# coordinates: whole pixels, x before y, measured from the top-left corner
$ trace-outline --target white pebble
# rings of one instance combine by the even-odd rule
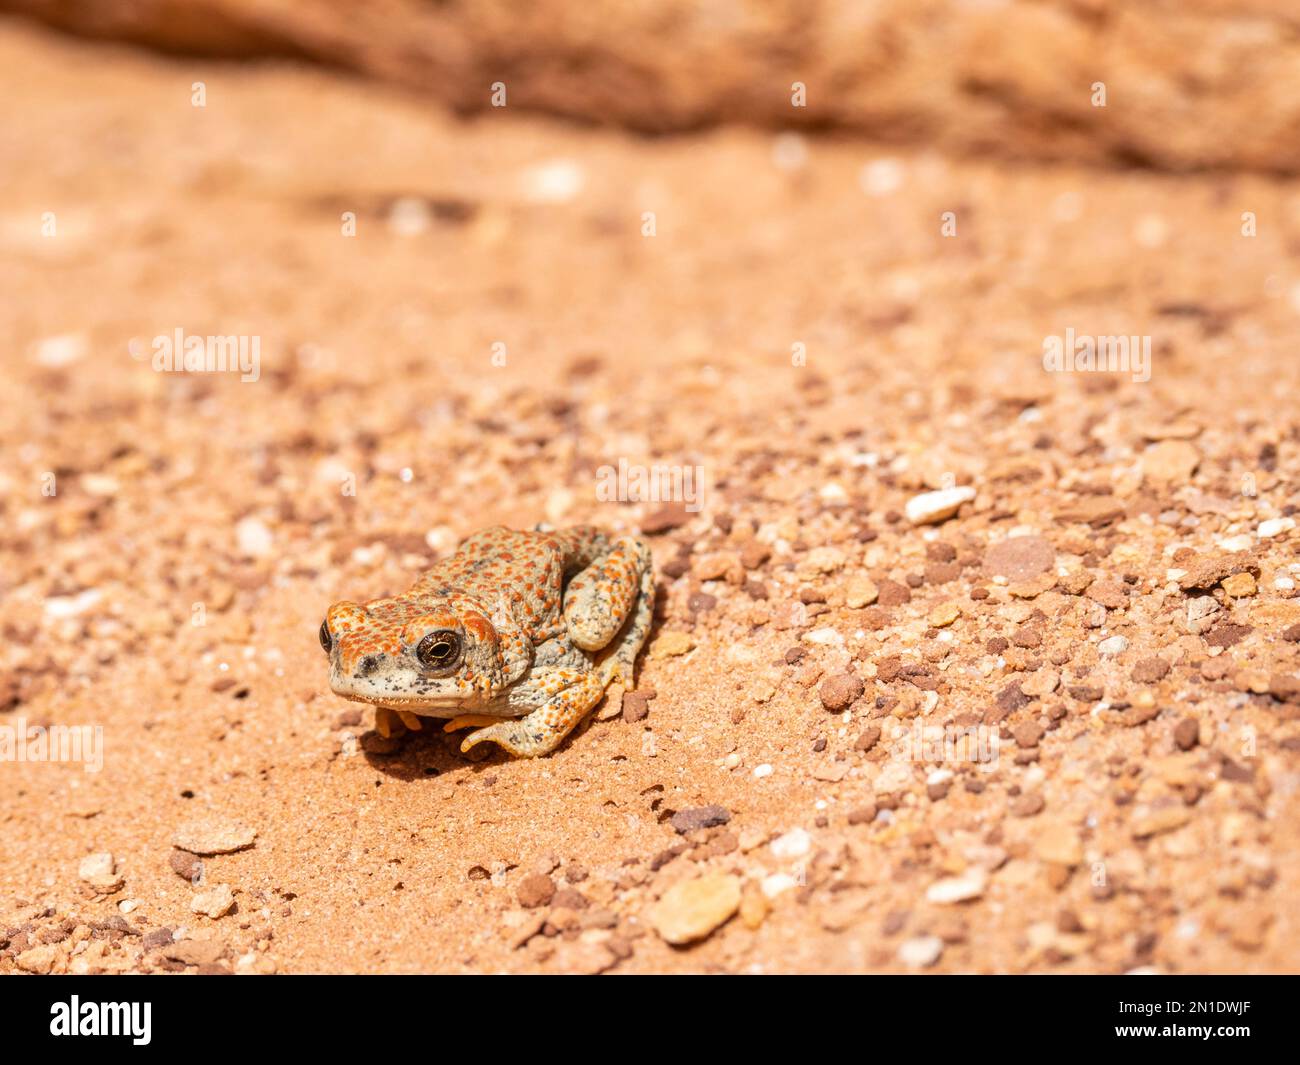
[[[761,885],[762,894],[769,899],[773,899],[797,885],[797,880],[788,873],[775,873],[769,875],[762,880]]]
[[[80,861],[78,873],[81,879],[90,882],[114,875],[115,862],[112,854],[107,852],[99,852],[87,856]]]
[[[773,768],[770,764],[764,763],[755,767],[753,771],[753,776],[757,778],[764,778],[773,774]]]
[[[244,556],[255,558],[265,557],[273,551],[273,536],[266,524],[256,517],[250,516],[242,519],[235,526],[236,542],[239,550]]]
[[[401,236],[413,236],[421,234],[430,228],[432,217],[429,207],[424,200],[416,197],[403,197],[394,201],[389,210],[386,220],[389,230]]]
[[[911,968],[926,968],[936,963],[942,954],[944,947],[943,941],[935,936],[920,936],[908,939],[901,944],[898,951],[899,960]]]
[[[773,856],[779,859],[795,859],[805,854],[811,849],[811,837],[807,831],[801,828],[795,828],[772,841],[770,845]]]
[[[955,514],[962,504],[973,500],[977,494],[972,486],[960,486],[920,494],[909,500],[905,507],[905,512],[908,519],[914,525],[926,524],[941,521]]]
[[[523,173],[523,187],[525,196],[533,203],[558,204],[570,202],[578,197],[586,183],[585,173],[577,163],[568,159],[556,159],[534,166]]]
[[[904,179],[904,167],[897,159],[885,158],[871,162],[863,167],[859,176],[859,182],[863,191],[871,196],[882,197],[897,191],[902,186]]]
[[[1294,519],[1289,517],[1283,517],[1266,520],[1260,523],[1257,529],[1257,535],[1262,539],[1274,537],[1282,533],[1295,529],[1296,523]]]
[[[984,893],[986,880],[984,870],[977,868],[973,868],[960,876],[941,879],[930,886],[926,893],[927,901],[937,904],[952,904],[978,898]]]
[[[101,592],[97,589],[88,589],[72,596],[52,597],[46,600],[44,604],[45,613],[53,618],[64,619],[79,616],[97,603],[101,598]]]
[[[1125,637],[1117,635],[1101,641],[1098,645],[1098,653],[1110,656],[1118,655],[1127,650],[1129,643]]]
[[[59,368],[73,364],[83,358],[87,349],[86,338],[80,334],[62,334],[41,339],[35,346],[35,360],[40,365],[49,368]]]

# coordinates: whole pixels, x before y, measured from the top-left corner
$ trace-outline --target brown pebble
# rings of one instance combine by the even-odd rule
[[[521,906],[528,909],[532,909],[549,904],[556,893],[555,885],[549,876],[538,874],[534,874],[523,878],[517,890],[517,897]]]
[[[883,607],[889,607],[900,606],[911,601],[911,592],[905,584],[886,579],[877,583],[878,594],[877,603]]]
[[[881,729],[879,725],[869,725],[855,740],[853,750],[860,752],[868,752],[874,747],[880,738],[881,734]]]
[[[1055,548],[1045,539],[1038,536],[1016,536],[1003,541],[991,547],[985,552],[982,565],[987,576],[1002,576],[1013,582],[1024,582],[1049,570],[1055,562]]]
[[[874,821],[877,815],[877,807],[873,804],[868,804],[857,808],[849,813],[847,820],[850,825],[868,824]]]
[[[834,712],[845,709],[862,696],[865,688],[864,681],[855,673],[847,672],[829,678],[823,682],[819,690],[820,699],[826,710]]]
[[[1169,662],[1157,656],[1143,659],[1136,663],[1132,671],[1131,676],[1134,681],[1140,683],[1154,683],[1163,679],[1168,673],[1171,667]]]
[[[1045,806],[1045,802],[1042,796],[1036,792],[1030,792],[1018,796],[1011,804],[1010,811],[1014,816],[1023,818],[1033,816],[1041,812]]]
[[[655,697],[655,692],[645,691],[634,691],[632,692],[624,692],[622,699],[622,714],[624,721],[635,722],[645,719],[649,712],[649,700]]]
[[[176,848],[169,856],[169,864],[172,870],[179,876],[193,884],[201,880],[203,869],[203,861],[196,855]]]
[[[640,526],[642,532],[648,535],[656,535],[679,527],[690,521],[692,516],[685,508],[684,504],[679,502],[669,504],[653,512],[642,519]]]
[[[570,887],[563,887],[555,892],[552,901],[553,907],[577,911],[586,909],[590,904],[587,898],[580,892]]]
[[[684,835],[692,831],[714,827],[728,823],[731,819],[730,811],[719,805],[713,804],[700,807],[690,808],[679,811],[673,815],[670,822],[674,830],[679,834]]]
[[[928,544],[926,548],[926,555],[929,560],[939,563],[952,563],[957,557],[957,551],[952,545],[941,540],[937,540]]]
[[[1199,732],[1199,724],[1197,720],[1189,717],[1179,721],[1174,730],[1174,740],[1179,749],[1185,751],[1193,749],[1198,744]]]

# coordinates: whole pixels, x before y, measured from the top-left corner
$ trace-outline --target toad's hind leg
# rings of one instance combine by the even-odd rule
[[[652,594],[653,588],[650,552],[646,544],[635,537],[625,537],[614,541],[606,552],[594,560],[570,580],[564,592],[563,613],[570,638],[580,648],[587,651],[597,651],[607,647],[624,626],[630,614],[644,601],[648,575]]]
[[[564,673],[556,678],[556,683],[565,685],[538,708],[522,718],[503,720],[471,733],[462,743],[461,751],[466,752],[479,743],[486,741],[494,742],[515,757],[535,757],[549,753],[555,749],[600,699],[605,689],[605,680],[598,672],[584,673]]]

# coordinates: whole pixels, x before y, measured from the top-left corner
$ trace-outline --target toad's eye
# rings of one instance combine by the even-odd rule
[[[329,630],[327,621],[323,621],[319,630],[319,639],[322,647],[327,654],[331,653],[332,645],[332,638]]]
[[[427,633],[420,641],[415,650],[415,655],[422,665],[429,669],[441,670],[453,667],[457,664],[461,656],[462,644],[461,638],[457,633],[444,630]]]

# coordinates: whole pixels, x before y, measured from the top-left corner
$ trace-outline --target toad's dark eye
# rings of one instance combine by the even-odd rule
[[[319,639],[322,647],[327,654],[331,653],[332,645],[332,638],[329,630],[327,621],[323,621],[319,630]]]
[[[422,665],[430,669],[445,669],[455,666],[460,659],[462,647],[461,637],[455,632],[440,630],[426,634],[420,641],[415,650],[415,655]]]

